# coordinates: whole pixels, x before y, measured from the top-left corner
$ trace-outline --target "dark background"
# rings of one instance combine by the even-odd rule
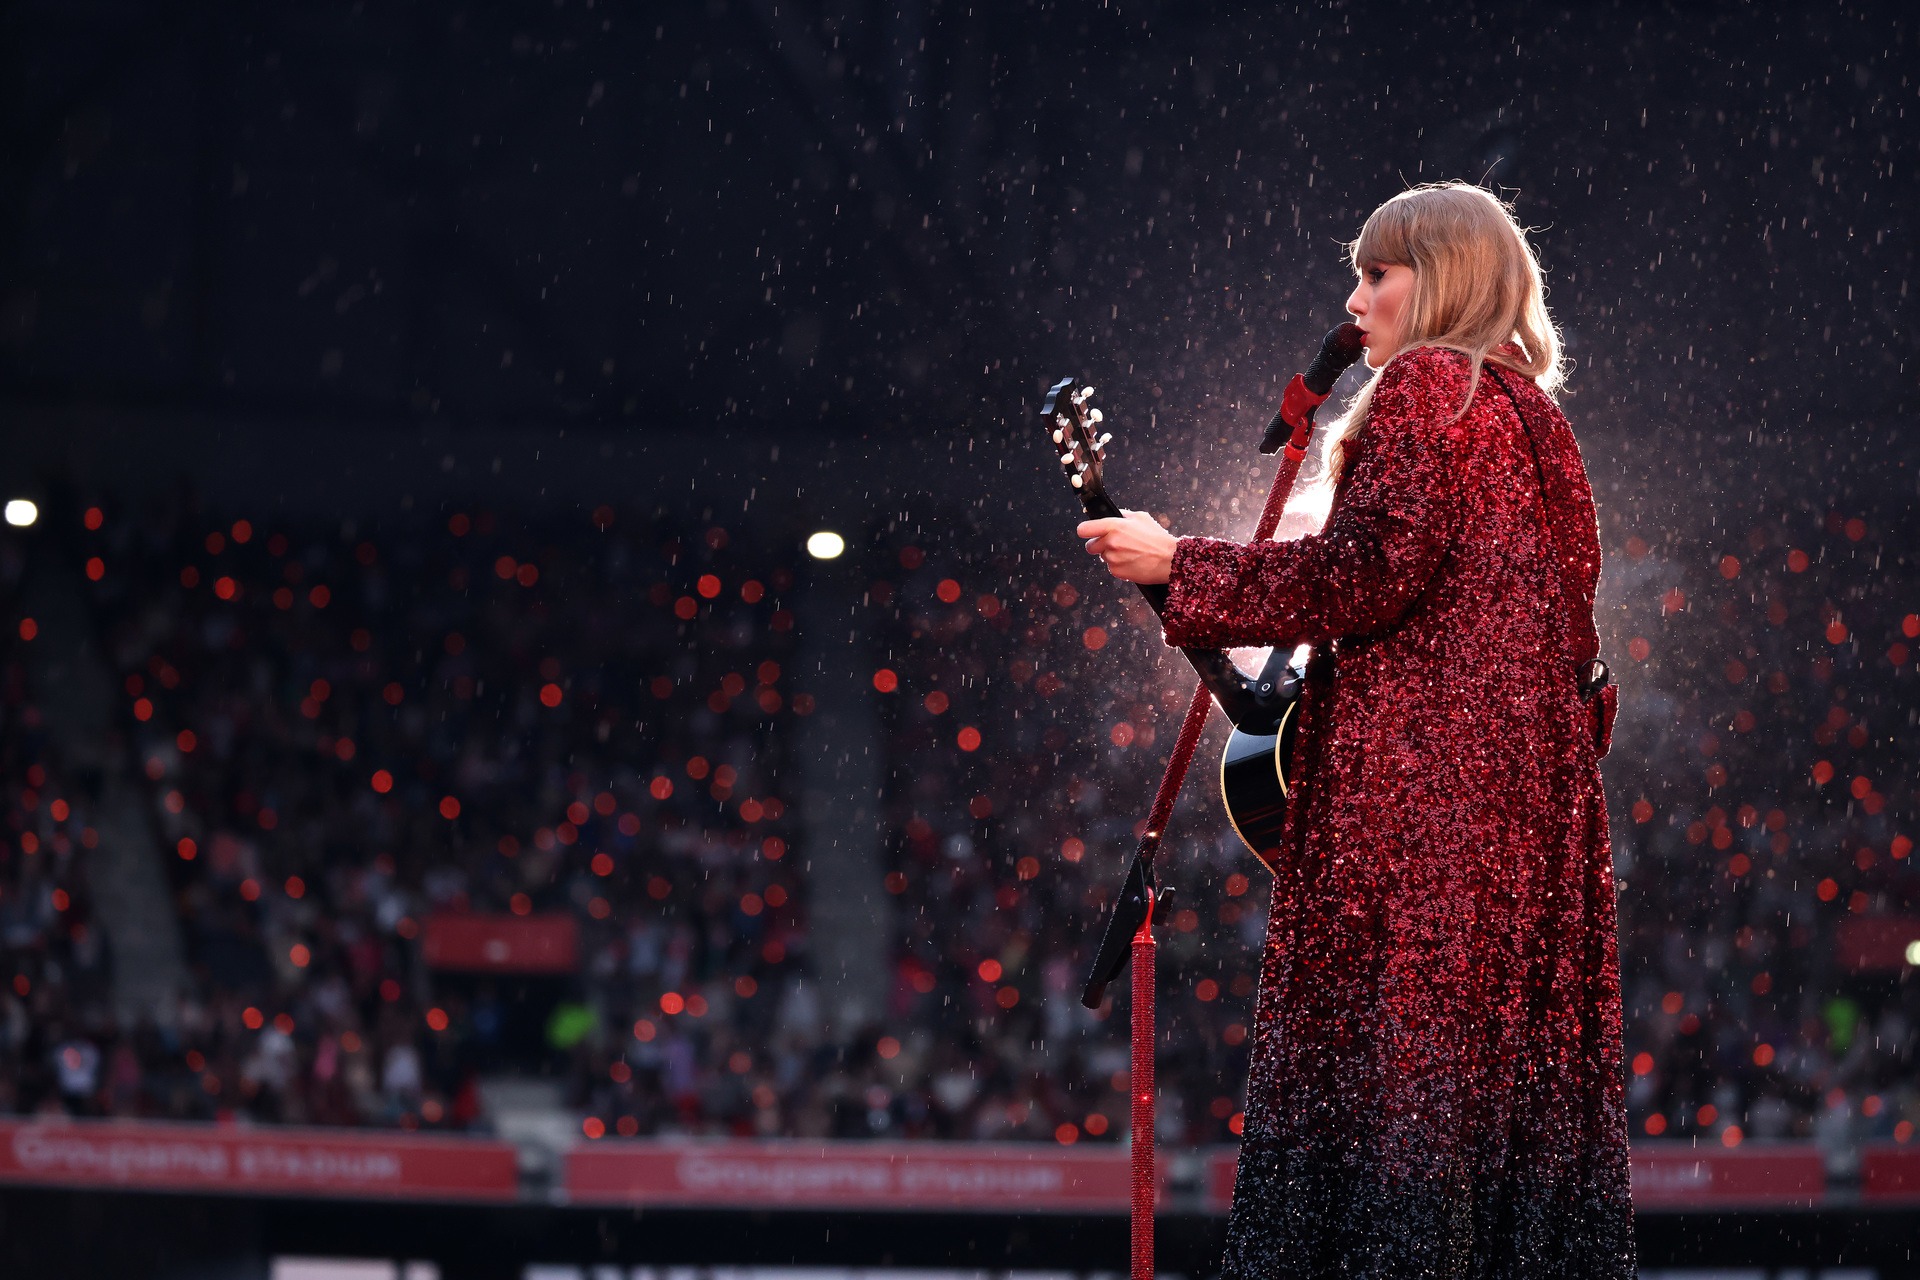
[[[1911,459],[1887,446],[1911,399],[1915,83],[1911,23],[1900,4],[1302,5],[817,4],[767,0],[639,7],[575,0],[530,5],[41,2],[8,6],[0,30],[0,407],[15,427],[71,437],[79,420],[107,433],[81,469],[140,452],[138,479],[158,479],[174,431],[177,469],[205,472],[223,451],[247,454],[253,486],[325,465],[331,439],[345,473],[375,453],[430,476],[444,440],[503,425],[552,441],[568,427],[636,458],[674,438],[837,441],[836,468],[864,460],[904,492],[967,441],[1009,447],[1040,387],[1069,367],[1105,383],[1125,444],[1197,458],[1200,478],[1240,461],[1276,390],[1339,315],[1349,276],[1337,253],[1372,206],[1410,182],[1457,176],[1499,186],[1538,236],[1575,369],[1569,405],[1611,517],[1694,538],[1689,517],[1791,467],[1840,486]],[[1139,497],[1171,497],[1170,478],[1148,453],[1131,464]],[[721,447],[670,464],[702,472],[731,470]],[[543,475],[565,489],[606,481],[585,467]],[[1053,484],[1037,451],[1022,450],[1015,472]],[[312,493],[350,506],[357,486]]]
[[[746,0],[693,4],[14,0],[0,12],[0,492],[40,497],[72,529],[79,503],[195,490],[210,517],[370,526],[493,503],[531,524],[617,505],[730,526],[743,563],[795,563],[798,534],[827,517],[871,547],[860,573],[905,581],[894,552],[909,538],[968,589],[1087,602],[1048,655],[1090,692],[1048,712],[1080,742],[1186,681],[1145,625],[1093,658],[1074,647],[1084,621],[1122,628],[1118,591],[1069,537],[1074,506],[1027,420],[1046,384],[1071,371],[1099,385],[1115,434],[1115,496],[1171,515],[1177,531],[1245,535],[1271,472],[1251,451],[1283,385],[1337,319],[1352,279],[1339,251],[1374,206],[1412,182],[1457,177],[1496,186],[1535,231],[1573,368],[1565,401],[1596,485],[1606,557],[1600,634],[1627,696],[1608,780],[1621,867],[1629,1052],[1658,1051],[1663,1094],[1634,1102],[1635,1138],[1746,1070],[1748,971],[1703,957],[1774,917],[1731,891],[1719,850],[1766,848],[1758,812],[1791,809],[1797,847],[1777,865],[1802,898],[1822,875],[1831,916],[1917,905],[1910,866],[1854,861],[1920,813],[1911,751],[1916,467],[1912,277],[1920,88],[1911,6],[1895,3],[1466,4],[878,3]],[[1704,972],[1738,997],[1676,1042],[1655,1009]],[[1887,1006],[1912,997],[1911,968],[1869,993],[1816,969],[1783,1018],[1837,993]],[[1814,755],[1886,790],[1884,819],[1809,781]],[[1782,1044],[1839,1042],[1806,1019],[1765,1030]],[[1734,1057],[1707,1072],[1705,1041],[1723,1032]],[[1912,1090],[1911,1050],[1884,1087]],[[1156,772],[1160,754],[1110,765]]]

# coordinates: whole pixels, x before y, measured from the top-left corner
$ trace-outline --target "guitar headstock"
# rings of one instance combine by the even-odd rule
[[[1095,389],[1079,385],[1076,379],[1070,376],[1062,379],[1051,388],[1042,406],[1041,415],[1065,474],[1084,502],[1104,497],[1102,486],[1102,467],[1105,447],[1112,435],[1098,433],[1103,416],[1100,410],[1089,405]]]

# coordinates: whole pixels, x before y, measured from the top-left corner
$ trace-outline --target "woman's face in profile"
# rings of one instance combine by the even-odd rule
[[[1368,262],[1361,264],[1358,282],[1345,307],[1366,334],[1368,368],[1379,369],[1400,346],[1404,313],[1414,279],[1414,270],[1403,264]]]

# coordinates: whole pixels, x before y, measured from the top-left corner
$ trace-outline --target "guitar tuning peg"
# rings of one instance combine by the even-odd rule
[[[1077,489],[1083,487],[1083,480],[1080,474],[1075,474],[1069,477],[1071,485]]]
[[[1096,447],[1103,449],[1106,445],[1113,438],[1111,433],[1104,433],[1097,438]]]
[[[1063,466],[1071,466],[1074,460],[1074,455],[1070,452],[1061,453],[1060,460]]]
[[[1064,429],[1068,428],[1071,424],[1063,413],[1056,413],[1056,423],[1059,428]]]
[[[1089,385],[1080,392],[1080,398],[1082,402],[1095,396],[1095,389]]]
[[[1056,429],[1052,434],[1052,439],[1055,444],[1059,445],[1063,443],[1064,431]]]
[[[1096,424],[1102,422],[1104,418],[1103,412],[1100,409],[1096,408],[1090,411],[1089,416],[1091,421]]]

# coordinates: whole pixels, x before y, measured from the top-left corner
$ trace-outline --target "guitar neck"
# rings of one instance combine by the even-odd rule
[[[1121,509],[1102,491],[1081,494],[1084,508],[1090,518],[1124,518]],[[1143,596],[1153,608],[1157,616],[1163,616],[1169,588],[1164,584],[1136,584]]]

